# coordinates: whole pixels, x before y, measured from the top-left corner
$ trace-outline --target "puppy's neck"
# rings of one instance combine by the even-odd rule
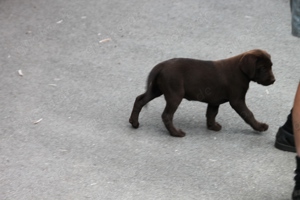
[[[251,80],[247,75],[240,70],[240,59],[241,61],[243,54],[235,56],[229,58],[220,60],[214,61],[216,68],[219,72],[220,69],[220,73],[226,73],[226,77],[228,82],[235,83],[239,85],[245,89],[246,91],[249,87],[249,84]]]

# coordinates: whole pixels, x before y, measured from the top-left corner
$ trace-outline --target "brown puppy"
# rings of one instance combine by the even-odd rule
[[[136,98],[132,112],[129,121],[134,128],[138,128],[139,124],[138,119],[142,107],[155,98],[163,94],[166,101],[166,106],[162,114],[162,119],[171,136],[182,137],[186,135],[183,131],[174,127],[173,122],[173,116],[183,98],[191,100],[204,102],[208,104],[206,115],[207,119],[207,128],[211,130],[218,131],[221,129],[221,125],[216,122],[215,118],[218,112],[219,105],[229,101],[232,108],[256,131],[265,131],[269,128],[267,124],[258,122],[254,117],[253,113],[247,107],[245,101],[245,96],[251,80],[265,86],[275,83],[275,78],[272,71],[272,63],[269,54],[263,50],[255,49],[227,59],[215,61],[206,61],[183,58],[175,58],[160,63],[153,68],[149,75],[147,83],[147,89],[145,93],[140,95]]]

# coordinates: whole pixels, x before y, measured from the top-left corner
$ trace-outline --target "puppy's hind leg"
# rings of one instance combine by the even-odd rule
[[[174,95],[169,96],[171,95],[166,96],[165,94],[166,104],[166,106],[162,114],[162,119],[164,123],[165,126],[169,132],[171,136],[178,137],[183,137],[187,134],[180,129],[176,129],[173,124],[173,118],[174,114],[182,100],[183,97],[181,95],[177,95],[174,94]]]
[[[220,124],[215,121],[215,118],[218,113],[219,105],[214,105],[208,104],[206,115],[207,119],[207,127],[209,130],[220,131],[222,127]]]
[[[139,127],[139,121],[138,123],[139,114],[142,108],[149,102],[155,98],[161,95],[162,93],[159,91],[155,89],[148,89],[145,93],[138,96],[136,98],[129,121],[132,125],[132,127],[137,128]]]

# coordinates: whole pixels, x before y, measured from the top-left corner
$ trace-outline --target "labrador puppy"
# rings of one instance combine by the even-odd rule
[[[244,121],[257,131],[265,131],[269,128],[267,124],[259,122],[255,119],[253,114],[246,105],[245,100],[246,93],[249,87],[250,80],[265,86],[273,84],[276,81],[272,71],[271,57],[265,50],[255,49],[230,58],[214,61],[207,61],[185,58],[175,58],[160,63],[153,68],[148,77],[146,92],[136,97],[132,112],[129,121],[135,129],[139,127],[138,117],[142,107],[155,98],[164,95],[166,102],[166,106],[162,114],[162,119],[164,124],[171,136],[180,137],[185,137],[185,132],[176,128],[173,124],[173,117],[175,112],[184,97],[187,100],[204,102],[208,104],[206,113],[207,123],[207,128],[211,130],[217,131],[221,130],[221,125],[215,119],[219,109],[219,105],[224,103],[229,102],[232,108],[242,117]]]

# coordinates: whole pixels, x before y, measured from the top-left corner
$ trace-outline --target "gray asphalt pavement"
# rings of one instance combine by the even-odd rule
[[[293,187],[293,170],[295,166],[295,154],[277,150],[273,146],[277,130],[284,122],[291,108],[300,73],[300,39],[292,36],[289,0],[247,0],[210,1],[198,0],[150,1],[140,0],[120,1],[92,0],[88,1],[0,0],[0,136],[0,199],[11,200],[57,199],[68,200],[102,199],[107,200],[200,200],[289,200]],[[254,132],[227,104],[222,105],[217,119],[224,128],[219,132],[213,132],[206,129],[205,124],[206,105],[202,103],[183,101],[175,115],[175,124],[188,134],[183,138],[174,138],[169,136],[161,120],[161,114],[165,104],[163,97],[154,100],[141,113],[139,130],[132,129],[128,121],[135,97],[144,92],[147,75],[155,64],[174,57],[186,57],[207,60],[223,59],[256,48],[264,49],[272,55],[274,73],[277,80],[274,85],[265,87],[252,82],[247,97],[247,104],[258,120],[269,123],[269,130],[263,133]]]

